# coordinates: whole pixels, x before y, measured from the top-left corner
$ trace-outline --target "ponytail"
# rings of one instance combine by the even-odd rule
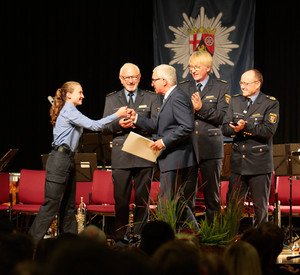
[[[76,85],[81,85],[77,82],[71,81],[64,83],[62,87],[57,90],[56,93],[52,107],[50,109],[50,121],[53,126],[55,126],[57,118],[58,117],[60,112],[64,105],[66,100],[66,96],[67,92],[73,92],[75,84]]]

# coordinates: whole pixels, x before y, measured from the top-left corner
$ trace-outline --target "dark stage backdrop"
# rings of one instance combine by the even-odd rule
[[[94,119],[98,119],[102,117],[104,107],[105,95],[115,90],[122,89],[118,76],[120,67],[126,62],[133,62],[140,67],[142,75],[140,88],[151,89],[150,83],[153,66],[153,50],[152,1],[84,1],[74,0],[72,1],[62,1],[58,6],[51,1],[42,1],[38,4],[27,1],[4,1],[0,5],[1,53],[1,97],[0,101],[1,119],[1,142],[0,153],[1,157],[9,148],[16,148],[20,150],[8,168],[9,172],[19,172],[21,168],[34,169],[42,169],[40,154],[51,151],[52,128],[49,122],[49,112],[50,104],[47,99],[49,95],[54,96],[56,90],[65,82],[71,80],[79,81],[83,87],[85,98],[80,109],[84,114]],[[265,80],[262,91],[275,96],[281,103],[280,121],[278,130],[274,139],[276,143],[300,142],[300,111],[298,66],[299,58],[299,45],[298,36],[299,16],[297,17],[296,1],[288,0],[284,6],[266,1],[257,1],[256,8],[254,65],[263,73]]]

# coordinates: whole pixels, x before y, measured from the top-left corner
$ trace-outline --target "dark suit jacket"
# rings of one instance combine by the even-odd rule
[[[198,163],[202,160],[211,159],[219,159],[224,157],[224,152],[223,137],[221,127],[225,115],[230,101],[230,93],[228,85],[220,81],[210,77],[203,90],[200,94],[203,105],[201,109],[194,114],[195,125],[195,129],[192,135],[193,142],[195,153]],[[191,97],[196,91],[195,80],[185,81],[178,86],[187,93]]]
[[[228,136],[233,138],[230,167],[231,171],[237,174],[246,175],[264,174],[273,172],[273,136],[275,133],[279,120],[279,102],[273,97],[268,96],[260,92],[260,93],[247,112],[247,99],[241,95],[233,96],[227,113],[224,119],[223,130],[224,135]],[[243,130],[237,133],[229,126],[229,122],[238,122],[241,118],[247,122]]]
[[[157,138],[162,139],[166,147],[163,149],[158,157],[158,164],[161,172],[175,170],[192,166],[194,163],[194,159],[193,148],[191,140],[191,134],[194,128],[193,114],[192,109],[192,103],[188,95],[177,86],[176,86],[162,105],[157,119],[148,119],[139,115],[136,125],[148,131],[157,131]]]
[[[146,137],[151,138],[153,132],[148,131],[144,131],[138,127],[134,129],[133,128],[123,129],[119,124],[119,119],[118,119],[106,126],[102,131],[103,134],[113,134],[112,149],[112,168],[123,168],[146,167],[151,167],[155,165],[155,163],[146,160],[123,151],[122,150],[123,144],[131,130]],[[155,93],[148,91],[138,89],[136,99],[134,103],[134,110],[141,116],[149,118],[156,119],[158,114],[159,106],[159,101],[158,97]],[[115,112],[122,106],[129,106],[129,105],[124,94],[124,88],[123,90],[112,93],[106,96],[105,107],[103,117],[109,115]]]

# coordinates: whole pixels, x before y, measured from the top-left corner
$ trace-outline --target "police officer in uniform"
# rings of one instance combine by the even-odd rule
[[[227,196],[227,203],[232,199],[238,197],[242,207],[247,193],[249,190],[252,197],[254,208],[254,227],[262,223],[268,221],[268,205],[273,167],[273,136],[277,128],[279,117],[279,102],[273,97],[263,94],[260,90],[263,83],[263,75],[257,70],[253,69],[245,72],[242,76],[240,83],[242,95],[233,96],[227,113],[224,119],[223,132],[225,136],[233,137],[232,149],[230,163],[231,176]]]
[[[133,127],[132,121],[123,118],[115,121],[107,126],[103,130],[103,134],[113,134],[111,162],[112,160],[112,177],[114,185],[115,213],[115,224],[114,239],[117,246],[123,246],[127,245],[128,241],[126,234],[129,215],[129,205],[132,187],[134,180],[135,199],[134,234],[139,235],[143,222],[147,220],[148,216],[148,211],[147,207],[155,163],[146,160],[123,151],[122,150],[123,144],[131,130],[146,137],[151,138],[153,133],[142,131],[137,127]],[[135,65],[127,62],[120,70],[119,78],[124,88],[120,91],[114,92],[106,96],[104,115],[111,114],[121,106],[126,105],[136,111],[139,115],[151,118],[156,119],[159,108],[159,100],[156,94],[152,92],[139,89],[138,86],[141,76],[139,68]]]
[[[197,162],[194,166],[190,179],[190,183],[186,184],[185,189],[185,198],[193,198],[189,203],[190,208],[194,210],[194,200],[196,192],[198,169],[200,169],[206,206],[206,216],[210,224],[213,220],[214,214],[220,212],[219,188],[220,190],[220,178],[222,167],[222,160],[224,156],[224,152],[223,137],[221,127],[225,115],[230,101],[230,95],[229,86],[223,82],[215,79],[209,75],[211,71],[213,63],[212,56],[206,51],[195,51],[191,56],[189,61],[190,71],[194,80],[182,82],[178,86],[187,93],[191,97],[194,109],[194,113],[195,129],[192,135],[192,139]]]

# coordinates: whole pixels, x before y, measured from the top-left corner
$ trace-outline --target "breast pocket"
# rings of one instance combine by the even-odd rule
[[[235,112],[233,115],[233,122],[237,122],[242,119],[243,121],[244,119],[244,114]]]
[[[251,153],[257,154],[261,154],[265,153],[269,151],[269,146],[267,145],[258,145],[256,146],[252,146],[251,151],[253,152]]]
[[[112,141],[112,148],[115,149],[121,149],[123,146],[124,140],[122,139],[117,139],[119,138],[115,139]]]
[[[214,128],[212,129],[208,129],[208,136],[213,137],[218,137],[222,135],[222,133],[220,129],[218,128]]]
[[[214,96],[206,96],[202,99],[203,103],[208,104],[215,104],[213,105],[217,104],[217,98]]]
[[[262,124],[263,122],[263,115],[258,114],[254,114],[249,117],[251,118],[248,118],[249,122],[253,123],[255,125]]]
[[[146,105],[142,105],[138,106],[138,107],[136,111],[138,114],[143,116],[148,117],[150,116],[150,107],[149,107]]]

